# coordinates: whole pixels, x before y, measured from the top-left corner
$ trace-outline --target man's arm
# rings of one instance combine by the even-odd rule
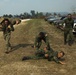
[[[59,62],[60,64],[65,65],[67,63],[60,61]]]
[[[38,37],[35,37],[34,45],[31,47],[36,48],[37,43],[38,41]]]
[[[57,63],[64,65],[65,63],[61,61],[56,57],[54,57],[54,61]]]
[[[12,24],[10,26],[11,31],[14,31],[14,28]]]

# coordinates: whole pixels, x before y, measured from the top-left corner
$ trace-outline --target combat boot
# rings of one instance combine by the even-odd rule
[[[69,47],[70,46],[73,44],[73,40],[69,40],[68,43]]]

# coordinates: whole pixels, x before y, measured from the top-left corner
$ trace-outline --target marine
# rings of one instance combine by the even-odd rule
[[[9,50],[13,49],[11,47],[10,41],[11,35],[11,31],[14,31],[14,27],[13,26],[9,20],[9,19],[6,18],[1,22],[3,34],[6,45],[6,49],[5,53],[9,53]]]
[[[73,44],[74,38],[72,30],[73,30],[74,20],[72,19],[72,15],[70,14],[69,13],[67,17],[64,21],[65,24],[64,29],[64,44],[66,45],[68,41],[68,44],[71,46]]]
[[[35,37],[34,48],[36,48],[38,50],[41,46],[42,45],[42,41],[44,41],[49,51],[50,49],[49,39],[47,33],[43,32],[41,32]]]
[[[46,46],[44,49],[40,49],[36,51],[35,55],[31,56],[26,56],[22,58],[22,61],[30,59],[47,59],[49,61],[55,61],[56,63],[64,65],[65,63],[61,60],[62,58],[65,54],[63,51],[56,51],[52,50],[54,51],[48,50],[47,50]]]

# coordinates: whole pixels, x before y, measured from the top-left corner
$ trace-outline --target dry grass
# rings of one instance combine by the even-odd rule
[[[53,25],[48,24],[48,23],[43,20],[30,20],[30,21],[23,23],[17,27],[16,27],[14,32],[12,33],[11,42],[13,47],[13,51],[8,54],[6,54],[4,53],[5,49],[5,43],[2,36],[2,33],[0,33],[0,43],[1,41],[0,48],[0,75],[76,75],[76,44],[75,42],[73,46],[64,45],[63,42],[63,32],[62,32],[59,30]],[[34,39],[35,37],[40,31],[44,31],[48,33],[49,37],[50,44],[53,49],[56,50],[62,50],[66,53],[65,57],[66,61],[65,59],[66,64],[64,65],[58,64],[54,62],[50,62],[44,59],[37,60],[33,60],[21,61],[24,56],[29,56],[34,54],[35,50],[36,49],[32,49],[31,46],[34,42]]]

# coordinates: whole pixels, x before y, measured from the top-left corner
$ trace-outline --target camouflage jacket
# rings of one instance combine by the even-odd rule
[[[74,20],[72,19],[68,19],[68,18],[64,20],[65,25],[65,29],[72,29],[74,24]]]
[[[54,62],[59,63],[60,58],[59,60],[58,56],[58,52],[57,51],[53,51],[53,52],[49,54],[48,62],[49,61],[56,61]]]
[[[14,31],[14,29],[13,25],[7,25],[11,27],[10,28],[6,27],[8,26],[2,25],[2,31],[5,33],[9,32],[8,33],[12,31]]]
[[[12,26],[17,22],[15,20],[10,18],[6,18],[2,17],[1,19],[0,17],[0,21],[1,31],[3,31],[5,33],[12,31],[14,31],[14,27]],[[7,19],[9,20],[9,24],[7,25],[4,24],[4,20]],[[9,25],[10,28],[8,28]]]
[[[11,21],[10,24],[6,25],[5,25],[3,21],[1,25],[2,25],[2,30],[4,33],[8,33],[15,30],[14,29],[14,28],[12,24],[11,25]],[[8,28],[9,25],[10,28]]]
[[[43,36],[45,37],[41,38],[38,36],[36,36],[34,44],[36,46],[38,42],[41,42],[42,40],[46,41],[45,44],[48,40],[48,36]]]

